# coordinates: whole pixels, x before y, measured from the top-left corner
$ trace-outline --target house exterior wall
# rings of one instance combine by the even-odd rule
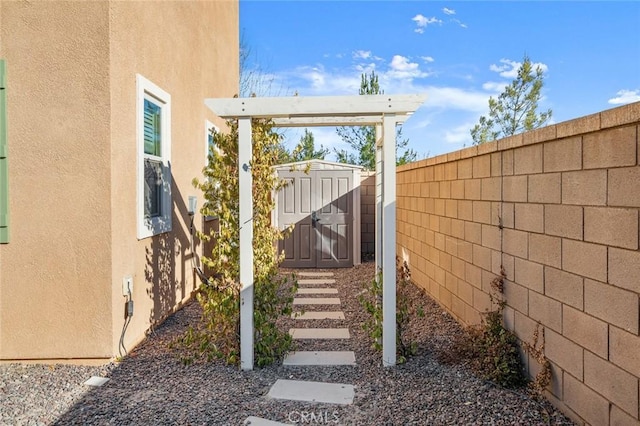
[[[11,242],[0,246],[0,360],[87,358],[107,359],[118,355],[119,338],[124,322],[123,276],[134,277],[134,315],[123,339],[127,350],[144,338],[147,329],[164,318],[186,299],[194,288],[189,237],[189,219],[186,206],[189,194],[201,197],[191,184],[205,163],[205,119],[223,128],[224,124],[203,105],[205,97],[231,97],[238,91],[238,2],[105,2],[1,2],[0,57],[7,60],[9,87],[9,118]],[[171,95],[172,113],[172,232],[137,240],[137,203],[136,74],[143,75]],[[200,215],[195,216],[196,227],[202,223]]]
[[[536,324],[540,323],[545,333],[545,353],[552,365],[552,382],[546,393],[549,399],[577,421],[595,425],[639,423],[640,356],[640,261],[639,238],[640,195],[640,103],[636,103],[404,166],[398,168],[398,252],[409,260],[413,281],[425,290],[463,324],[477,324],[483,311],[491,308],[489,299],[490,283],[503,266],[506,276],[504,296],[507,303],[504,313],[505,324],[523,340],[531,342]],[[534,359],[525,359],[529,374],[534,376],[539,368]]]
[[[189,296],[194,288],[195,278],[192,272],[189,232],[188,197],[194,195],[199,197],[198,207],[204,203],[201,194],[191,184],[192,178],[201,176],[205,160],[205,120],[209,120],[220,128],[224,128],[224,122],[217,119],[204,104],[204,98],[231,97],[238,92],[239,60],[238,2],[234,1],[214,2],[154,2],[154,8],[150,11],[146,2],[116,2],[111,2],[111,103],[119,107],[111,109],[112,148],[113,170],[111,199],[115,208],[112,216],[113,274],[111,282],[113,323],[113,346],[116,352],[122,326],[125,299],[121,291],[123,277],[130,275],[134,278],[134,314],[125,336],[125,345],[129,347],[143,338],[150,326],[160,321]],[[142,74],[172,96],[172,190],[173,205],[172,232],[141,240],[136,238],[136,74]],[[193,221],[198,227],[203,223],[198,213]]]
[[[2,261],[0,265],[0,355],[2,359],[65,358],[72,354],[79,358],[103,358],[112,355],[111,295],[108,289],[111,278],[111,216],[110,125],[109,9],[107,3],[68,2],[62,7],[56,2],[2,2],[0,57],[6,59],[9,165],[10,243],[1,245]]]

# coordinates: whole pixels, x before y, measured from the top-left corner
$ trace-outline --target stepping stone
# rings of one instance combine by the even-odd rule
[[[298,272],[297,275],[301,277],[317,277],[334,276],[334,272]]]
[[[350,338],[349,328],[290,328],[289,333],[294,340],[307,339],[346,339]]]
[[[338,294],[338,290],[337,289],[329,288],[302,288],[298,289],[297,294]]]
[[[286,426],[287,424],[279,422],[273,421],[258,417],[253,416],[249,416],[243,423],[243,425],[247,426],[251,425],[252,426],[279,426],[284,425]]]
[[[298,401],[328,403],[334,404],[349,405],[353,403],[354,395],[354,385],[332,383],[328,383],[307,381],[285,380],[279,379],[271,388],[268,394],[272,398]]]
[[[110,380],[109,378],[100,377],[96,376],[91,376],[89,379],[84,382],[84,384],[89,386],[96,387],[100,387],[102,386]]]
[[[297,312],[292,314],[291,317],[295,319],[304,320],[318,320],[331,319],[344,320],[345,318],[344,313],[340,311],[308,311],[303,313]]]
[[[293,298],[293,305],[340,305],[340,299],[338,298]]]
[[[301,279],[297,281],[299,285],[322,285],[335,284],[335,279]]]
[[[295,366],[308,365],[315,365],[319,366],[324,365],[356,365],[355,358],[355,353],[352,351],[298,351],[287,354],[287,355],[283,361],[283,365]]]

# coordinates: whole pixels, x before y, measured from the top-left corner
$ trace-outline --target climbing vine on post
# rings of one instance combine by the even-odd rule
[[[207,359],[220,358],[231,364],[238,364],[240,359],[240,325],[239,321],[240,303],[239,263],[240,259],[239,235],[240,225],[239,221],[238,158],[238,121],[228,121],[229,132],[225,134],[216,132],[214,136],[214,145],[210,150],[203,180],[194,179],[194,186],[203,192],[205,200],[201,213],[205,216],[216,216],[219,221],[219,230],[210,234],[198,233],[201,240],[214,240],[211,254],[202,257],[202,261],[214,274],[200,290],[197,297],[203,309],[202,322],[196,327],[191,327],[182,339],[182,343],[196,355]],[[253,203],[254,297],[254,323],[255,359],[258,366],[268,365],[284,355],[292,346],[291,336],[279,329],[276,324],[277,319],[292,312],[293,295],[298,287],[294,277],[283,277],[278,274],[278,266],[282,259],[276,251],[276,242],[284,237],[284,232],[272,226],[271,214],[276,205],[272,193],[283,185],[275,176],[272,168],[277,162],[282,137],[273,130],[271,120],[253,119],[252,124],[252,160],[250,164],[253,181],[252,199]],[[286,285],[292,281],[293,286]]]

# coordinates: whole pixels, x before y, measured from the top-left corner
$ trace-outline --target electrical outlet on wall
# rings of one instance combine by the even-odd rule
[[[123,296],[128,296],[133,293],[133,280],[132,276],[125,276],[124,278],[123,276],[122,287],[122,292]]]

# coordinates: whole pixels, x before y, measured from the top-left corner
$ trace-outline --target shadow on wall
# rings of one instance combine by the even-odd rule
[[[147,295],[152,302],[152,308],[149,313],[149,323],[153,326],[161,322],[178,307],[179,303],[188,295],[187,288],[187,274],[191,275],[191,283],[196,278],[191,265],[199,260],[195,256],[196,248],[200,243],[194,236],[194,245],[192,249],[189,226],[191,219],[184,199],[172,176],[171,187],[173,204],[172,221],[172,231],[160,234],[151,238],[151,244],[145,248],[146,263],[145,268],[145,280],[148,286]],[[180,264],[180,268],[175,267]]]

